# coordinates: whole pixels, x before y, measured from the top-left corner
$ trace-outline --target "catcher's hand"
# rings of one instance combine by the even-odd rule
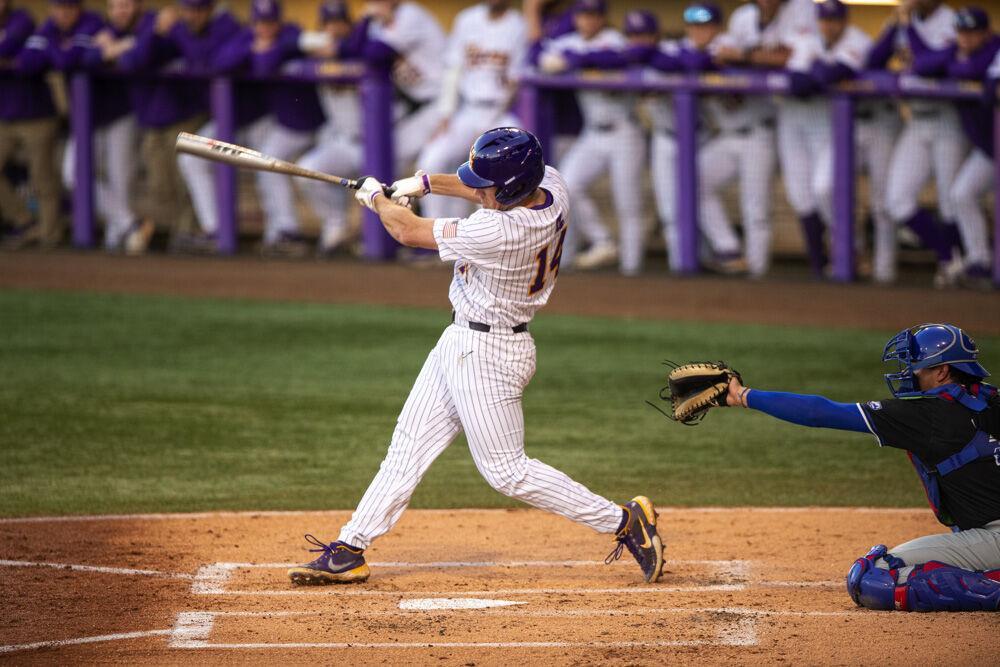
[[[742,386],[742,379],[739,373],[723,361],[718,362],[698,362],[679,365],[672,362],[664,363],[671,368],[667,376],[667,386],[660,391],[660,398],[671,402],[670,411],[659,411],[669,418],[687,425],[694,425],[702,419],[711,407],[728,407],[731,381],[735,379]]]

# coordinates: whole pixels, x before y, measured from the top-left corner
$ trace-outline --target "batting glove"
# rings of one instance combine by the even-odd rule
[[[375,198],[378,196],[385,196],[383,184],[375,178],[371,177],[364,177],[361,181],[355,196],[357,201],[375,213]]]
[[[411,177],[401,179],[394,182],[390,187],[391,195],[391,199],[396,203],[404,206],[408,205],[409,201],[423,196],[431,192],[429,176],[423,170],[419,170]]]

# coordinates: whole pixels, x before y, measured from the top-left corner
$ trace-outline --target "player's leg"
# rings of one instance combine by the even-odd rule
[[[43,246],[55,246],[62,238],[65,231],[60,219],[61,191],[59,173],[55,157],[58,128],[56,120],[47,118],[25,122],[22,135],[29,167],[29,182],[36,195],[39,208],[40,241]]]
[[[632,124],[627,124],[615,132],[615,142],[617,149],[610,157],[611,184],[615,211],[618,219],[619,233],[619,265],[621,273],[628,276],[637,275],[641,270],[644,257],[645,223],[642,208],[642,178],[645,162],[645,136],[642,129]]]
[[[829,121],[825,119],[811,119],[804,110],[782,108],[777,125],[777,144],[782,180],[788,201],[799,219],[809,262],[814,274],[821,276],[827,260],[824,239],[824,226],[819,214],[818,203],[813,195],[811,174],[814,156],[810,154],[810,137],[812,130],[808,123]]]
[[[565,180],[572,204],[572,212],[569,230],[563,249],[562,266],[573,266],[577,259],[576,255],[581,241],[586,241],[595,252],[590,254],[590,258],[597,258],[598,252],[605,254],[604,261],[613,260],[617,253],[611,233],[601,222],[597,206],[589,194],[589,187],[598,176],[606,170],[610,159],[603,133],[585,130],[567,152],[560,164],[559,170]]]
[[[733,133],[725,133],[706,143],[698,153],[699,185],[699,217],[700,231],[704,236],[713,255],[713,260],[721,268],[739,262],[741,251],[740,241],[733,228],[721,196],[721,189],[733,181],[739,173],[739,163],[743,149],[743,138]]]
[[[325,254],[333,253],[348,236],[347,207],[349,193],[345,188],[331,187],[325,183],[308,179],[301,179],[300,186],[308,204],[321,221],[322,227],[319,252]],[[326,129],[322,134],[317,145],[300,159],[298,164],[306,168],[347,177],[358,174],[361,166],[362,156],[362,146],[357,138],[339,135]]]
[[[417,158],[417,166],[428,173],[453,173],[462,162],[467,159],[469,148],[479,133],[478,115],[467,109],[460,109],[450,119],[446,127],[430,140]],[[460,216],[461,207],[456,207],[456,202],[454,198],[431,194],[420,199],[421,214],[425,217],[434,219]]]
[[[266,222],[264,241],[265,245],[275,244],[285,240],[294,241],[300,238],[300,230],[291,176],[261,171],[256,174],[258,191]],[[285,161],[293,161],[304,153],[314,141],[315,132],[294,130],[284,126],[277,122],[266,124],[266,129],[262,137],[258,138],[263,153]]]
[[[937,123],[938,127],[931,149],[938,204],[942,224],[940,230],[944,255],[939,256],[940,266],[935,281],[938,286],[945,286],[954,284],[960,276],[963,266],[961,254],[961,240],[955,217],[953,202],[950,193],[953,182],[968,152],[968,142],[962,130],[957,112],[950,107]]]
[[[214,162],[185,153],[177,155],[177,167],[185,183],[192,202],[198,223],[204,233],[208,235],[214,235],[218,229],[218,213],[215,193]],[[197,131],[198,135],[211,137],[215,136],[215,122],[208,122]]]
[[[441,113],[437,104],[427,103],[410,113],[398,117],[394,125],[394,143],[396,167],[397,174],[402,174],[411,167],[421,151],[431,138],[441,121]]]
[[[4,173],[0,173],[0,211],[4,219],[13,223],[18,227],[25,227],[31,223],[31,214],[24,201],[15,191]],[[0,123],[0,164],[4,166],[17,147],[19,134],[14,123]]]
[[[876,282],[885,283],[894,282],[896,275],[896,223],[889,214],[886,203],[887,188],[894,144],[899,131],[899,119],[894,109],[876,109],[874,119],[858,124],[858,150],[868,177],[869,191],[869,204],[874,220],[873,263],[873,278]]]
[[[981,528],[924,536],[890,549],[879,544],[853,565],[847,579],[848,591],[857,604],[871,608],[917,611],[992,611],[1000,609],[1000,520]]]
[[[679,270],[680,262],[680,251],[677,233],[675,200],[677,191],[676,176],[676,140],[674,135],[662,130],[653,132],[650,153],[650,172],[654,198],[667,251],[668,265],[673,272]]]
[[[992,187],[995,174],[994,161],[977,147],[968,157],[955,178],[950,191],[951,205],[961,236],[966,258],[965,274],[974,279],[989,279],[989,270],[992,263],[987,222],[979,199]]]
[[[748,267],[751,276],[758,277],[763,275],[768,271],[770,260],[771,230],[770,220],[771,184],[777,161],[775,146],[774,132],[765,126],[755,129],[745,140],[739,157],[740,179],[740,206],[743,218],[745,244]]]
[[[113,248],[119,248],[131,230],[137,227],[137,217],[130,202],[130,193],[137,162],[135,157],[138,130],[134,116],[127,115],[111,123],[106,129],[106,139],[104,149],[105,188],[103,206],[107,216],[106,241]],[[144,224],[149,226],[149,233],[152,233],[152,223],[147,220]]]

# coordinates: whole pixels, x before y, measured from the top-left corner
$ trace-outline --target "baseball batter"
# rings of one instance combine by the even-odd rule
[[[561,167],[575,204],[574,220],[590,248],[577,259],[576,252],[579,241],[573,227],[566,242],[564,260],[586,270],[605,265],[618,257],[620,270],[625,275],[636,275],[641,269],[643,257],[643,230],[641,190],[642,169],[645,157],[645,143],[642,131],[635,118],[636,96],[618,94],[595,90],[580,90],[577,96],[583,118],[583,131],[561,160]],[[611,67],[620,67],[620,60],[613,52],[623,50],[628,43],[622,33],[607,25],[607,6],[605,0],[578,0],[574,10],[575,31],[546,43],[538,61],[539,68],[546,73],[564,72],[571,69],[606,68],[605,55],[611,52]],[[610,173],[614,206],[619,226],[620,253],[609,229],[602,224],[597,207],[588,191],[593,182],[604,173]]]
[[[417,162],[430,174],[451,171],[467,157],[467,148],[478,135],[490,127],[519,124],[509,112],[519,71],[523,66],[527,47],[526,25],[522,15],[511,7],[511,0],[488,0],[459,12],[455,19],[444,63],[446,71],[438,104],[443,119],[435,135],[421,152]],[[468,207],[459,199],[431,195],[421,202],[423,214],[430,218],[450,217],[462,214]]]
[[[961,269],[961,258],[955,250],[961,244],[954,224],[955,213],[948,193],[967,151],[967,144],[955,106],[947,100],[915,99],[909,102],[910,116],[894,148],[888,177],[886,206],[889,216],[897,225],[905,224],[931,249],[937,253],[939,267],[934,283],[940,287],[953,283]],[[909,64],[908,71],[919,76],[943,76],[947,73],[948,50],[955,40],[955,12],[938,0],[904,0],[893,20],[876,41],[869,57],[869,67],[884,68],[895,53]],[[896,271],[895,246],[894,242],[880,250],[876,247],[875,272],[886,279],[893,279]],[[939,219],[931,212],[919,207],[919,196],[930,176],[934,177],[938,200]]]
[[[921,537],[889,549],[879,544],[854,563],[847,577],[847,590],[857,604],[871,609],[917,611],[1000,611],[1000,399],[995,388],[982,382],[989,374],[978,361],[978,349],[974,341],[958,327],[946,324],[925,324],[901,331],[886,344],[882,360],[896,365],[896,372],[884,375],[894,399],[856,403],[836,403],[823,397],[757,390],[742,386],[736,378],[730,381],[726,405],[748,407],[796,424],[873,434],[878,445],[904,449],[916,469],[937,519],[953,531]]]
[[[380,217],[387,231],[403,245],[437,251],[443,261],[455,263],[449,295],[454,311],[452,320],[429,355],[401,412],[386,459],[336,542],[328,545],[307,534],[321,556],[308,564],[288,570],[292,583],[305,584],[364,581],[370,573],[362,552],[399,520],[422,476],[460,431],[465,432],[475,464],[486,481],[499,492],[616,537],[618,544],[607,560],[617,559],[625,547],[637,558],[647,583],[658,579],[663,565],[662,544],[656,532],[656,513],[650,501],[642,495],[621,506],[597,495],[559,471],[525,455],[521,395],[535,371],[535,346],[528,329],[531,318],[549,299],[558,276],[569,211],[569,193],[560,172],[544,164],[541,147],[534,135],[516,128],[497,128],[480,135],[457,174],[422,175],[395,182],[392,200],[375,178],[364,179],[356,198]],[[432,193],[457,197],[481,206],[468,218],[423,219],[398,202]]]

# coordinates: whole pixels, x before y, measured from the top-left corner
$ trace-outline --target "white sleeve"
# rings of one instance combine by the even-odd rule
[[[727,39],[737,48],[748,49],[758,45],[759,38],[754,29],[754,23],[756,19],[756,13],[753,5],[743,5],[732,13],[725,34]]]
[[[548,39],[543,42],[542,53],[561,53],[564,51],[574,51],[578,49],[578,46],[575,33],[569,33],[553,39]]]
[[[464,62],[464,43],[468,32],[465,24],[467,23],[465,12],[461,12],[456,18],[454,25],[448,39],[448,44],[443,63],[446,68],[459,68],[463,66]]]
[[[481,208],[467,218],[441,218],[434,221],[433,234],[438,246],[438,251],[442,261],[468,260],[474,264],[484,264],[496,262],[499,258],[503,247],[503,231],[500,223],[496,218],[496,212]]]
[[[378,29],[372,34],[375,38],[393,48],[397,53],[404,55],[414,51],[423,40],[427,31],[426,18],[423,14],[406,10],[412,8],[403,3],[391,26],[386,27],[376,23],[373,27]]]
[[[786,64],[786,69],[795,72],[808,72],[815,61],[821,54],[821,46],[819,40],[807,35],[793,40],[788,46],[791,50],[791,54]]]
[[[838,47],[835,54],[836,61],[848,67],[857,72],[863,70],[866,62],[868,53],[871,49],[872,43],[871,39],[865,34],[859,31],[843,41]]]
[[[993,61],[989,67],[987,73],[987,78],[996,78],[1000,77],[1000,52],[998,52]]]

